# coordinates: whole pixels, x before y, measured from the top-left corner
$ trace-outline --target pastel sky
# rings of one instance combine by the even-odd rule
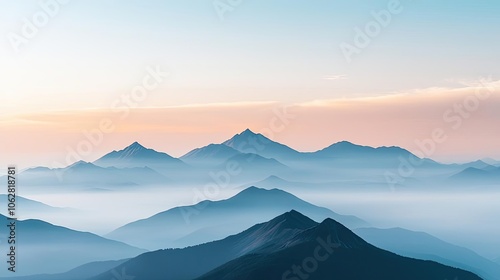
[[[55,1],[2,1],[0,5],[0,133],[0,164],[17,163],[24,166],[45,165],[64,161],[67,147],[75,147],[83,138],[82,131],[91,130],[104,118],[112,119],[117,127],[83,159],[92,160],[113,149],[122,148],[135,140],[178,157],[193,148],[212,142],[220,142],[248,127],[264,132],[275,115],[272,111],[288,105],[295,118],[273,138],[300,150],[309,151],[320,149],[337,141],[347,140],[366,145],[398,145],[417,152],[415,141],[427,137],[437,128],[445,130],[448,137],[431,156],[441,161],[462,161],[488,157],[500,159],[499,99],[498,95],[500,34],[500,1],[398,1],[290,1],[280,0],[242,1],[222,14],[214,7],[214,3],[237,3],[223,0],[133,1],[74,1],[54,6]],[[123,118],[111,108],[132,92],[150,74],[148,69],[160,69],[170,74]],[[356,46],[357,29],[365,30],[392,5],[398,7],[398,13],[389,13],[390,17],[348,61],[341,48],[342,43]],[[473,97],[479,102],[457,128],[455,104],[475,105]],[[53,15],[26,38],[26,23],[44,20],[38,16],[48,9]],[[487,88],[491,95],[481,100],[474,94]],[[52,3],[47,9],[42,3]],[[18,35],[25,39],[21,44]]]

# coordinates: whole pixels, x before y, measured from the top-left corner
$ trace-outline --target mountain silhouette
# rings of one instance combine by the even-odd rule
[[[305,229],[314,227],[317,223],[296,211],[291,211],[274,218],[266,223],[257,224],[238,234],[230,236],[220,240],[207,243],[182,249],[169,249],[146,253],[134,258],[115,268],[116,271],[126,270],[129,275],[134,276],[136,280],[176,279],[178,280],[195,278],[231,260],[248,253],[275,243],[280,243],[280,240],[286,240]],[[113,274],[109,271],[105,273],[90,279],[95,280],[109,280]]]
[[[449,177],[448,181],[455,184],[464,185],[471,187],[477,187],[478,184],[490,184],[497,185],[500,180],[500,168],[496,167],[487,166],[482,169],[471,167],[465,169],[456,174]]]
[[[183,247],[219,239],[243,230],[253,225],[271,218],[281,213],[295,209],[304,213],[313,219],[320,221],[328,217],[332,217],[353,228],[367,226],[366,222],[354,216],[340,215],[326,208],[316,206],[300,199],[294,195],[278,189],[267,190],[254,187],[249,187],[229,199],[217,201],[204,201],[192,206],[177,207],[157,214],[149,218],[130,223],[119,228],[106,236],[112,239],[119,240],[135,246],[152,250],[173,247]],[[137,238],[146,234],[149,238]]]
[[[26,170],[22,173],[24,185],[35,186],[47,186],[56,187],[79,186],[83,188],[93,188],[99,186],[106,187],[143,185],[147,184],[164,183],[171,181],[171,180],[148,167],[123,168],[109,167],[100,167],[88,162],[79,161],[64,168],[56,168],[52,169],[40,167]]]
[[[383,229],[371,228],[360,228],[353,231],[367,241],[378,247],[398,254],[403,256],[439,262],[443,264],[467,270],[477,274],[485,279],[494,280],[496,275],[500,275],[500,265],[493,262],[477,254],[471,250],[448,243],[426,233],[422,232],[416,232],[400,228]]]
[[[16,222],[16,229],[18,236],[19,245],[17,249],[19,267],[16,275],[24,275],[46,273],[57,273],[66,271],[80,265],[93,261],[102,261],[114,259],[121,259],[133,257],[145,252],[145,250],[133,247],[118,241],[110,240],[91,233],[81,232],[58,226],[39,220],[20,220]],[[9,228],[3,225],[0,229],[0,236],[7,236]],[[8,219],[4,216],[0,214],[0,222],[4,225],[8,225]],[[7,252],[7,241],[0,244],[2,251]],[[0,272],[0,276],[11,276],[6,269]]]
[[[180,159],[189,164],[195,166],[200,165],[204,166],[209,165],[217,165],[222,163],[232,157],[240,154],[240,152],[226,145],[220,144],[210,144],[210,145],[200,148],[195,149],[189,152],[180,158]]]
[[[296,160],[301,157],[301,153],[283,144],[273,141],[270,139],[259,133],[255,133],[249,129],[248,129],[234,136],[230,139],[222,143],[222,144],[230,147],[242,153],[250,154],[250,153],[259,155],[266,158],[273,158],[277,160],[282,161]]]
[[[0,277],[1,280],[82,280],[90,278],[103,273],[114,268],[127,261],[129,259],[122,259],[124,260],[110,261],[103,261],[93,262],[87,263],[72,269],[68,271],[63,273],[51,274],[38,274],[26,276]],[[113,280],[119,280],[118,278]]]
[[[113,151],[94,161],[94,164],[103,167],[131,168],[134,167],[148,167],[167,175],[174,175],[181,170],[185,170],[188,166],[184,162],[165,153],[146,148],[137,142],[135,142],[123,149],[118,151]]]
[[[478,280],[482,278],[470,272],[446,266],[435,262],[406,258],[378,248],[368,243],[339,223],[329,218],[318,225],[300,232],[290,237],[285,237],[275,241],[267,246],[263,246],[243,256],[228,262],[196,279],[203,280],[245,279],[249,280],[266,279],[309,279],[314,280],[337,279],[399,279],[419,280],[424,279],[455,279]]]

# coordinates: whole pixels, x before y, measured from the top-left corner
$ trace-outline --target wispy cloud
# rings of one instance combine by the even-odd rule
[[[322,77],[322,79],[327,80],[344,80],[348,79],[348,76],[345,74],[341,74],[339,75],[326,75]]]

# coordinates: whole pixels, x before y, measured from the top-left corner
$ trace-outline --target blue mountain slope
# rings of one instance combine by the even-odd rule
[[[183,170],[189,169],[189,166],[179,159],[173,157],[165,153],[146,148],[137,142],[134,142],[133,144],[119,151],[113,151],[94,161],[94,164],[99,166],[106,167],[131,168],[134,167],[148,167],[167,175],[174,175]]]
[[[230,147],[242,153],[256,154],[266,158],[273,158],[284,162],[292,160],[297,160],[301,158],[301,153],[287,146],[272,140],[259,133],[259,134],[253,132],[249,129],[247,129],[241,133],[237,134],[230,139],[222,143],[222,144]]]
[[[0,280],[84,280],[96,276],[112,269],[122,264],[129,259],[123,259],[125,260],[109,261],[105,261],[93,262],[82,265],[63,273],[53,274],[40,274],[27,276],[9,277],[0,277]]]
[[[34,214],[53,213],[53,214],[74,211],[74,209],[69,208],[65,208],[55,207],[33,200],[25,198],[20,196],[16,196],[16,201],[20,208],[18,214],[24,217],[29,217]],[[0,201],[6,205],[7,200],[8,196],[4,194],[0,194]],[[0,208],[0,213],[5,216],[7,211],[6,207]]]
[[[183,247],[213,240],[238,232],[252,225],[269,219],[292,209],[298,210],[316,220],[321,220],[327,217],[332,217],[353,228],[366,226],[366,222],[354,216],[340,215],[326,208],[316,206],[300,199],[292,194],[277,189],[267,190],[251,187],[228,199],[217,201],[205,201],[193,206],[178,207],[157,214],[151,217],[128,224],[110,233],[107,237],[143,248],[158,249],[173,247]],[[148,236],[148,238],[138,238],[138,236]]]
[[[65,187],[69,186],[92,187],[101,186],[105,187],[124,186],[129,186],[147,184],[154,184],[170,182],[171,180],[148,167],[124,168],[107,167],[107,168],[100,167],[88,162],[79,161],[65,168],[57,168],[53,169],[45,168],[37,168],[29,169],[21,173],[24,185],[35,186],[61,186]]]
[[[81,232],[58,226],[38,220],[17,221],[16,228],[18,235],[19,246],[17,246],[18,262],[19,263],[17,275],[26,275],[48,273],[60,273],[89,262],[95,261],[130,258],[146,251],[139,249],[120,242],[109,240],[91,233]],[[0,236],[7,236],[9,230],[5,225],[0,228]],[[4,225],[9,224],[5,216],[0,216],[0,223]],[[7,252],[7,242],[2,242],[0,246],[3,252]],[[9,276],[7,269],[0,271],[0,276]]]
[[[217,165],[222,163],[230,158],[239,154],[240,152],[228,146],[221,144],[210,144],[210,145],[200,148],[195,149],[189,152],[180,158],[180,159],[189,164],[195,166],[199,165],[203,166],[210,165]]]
[[[448,182],[456,184],[463,184],[468,185],[472,187],[476,187],[484,184],[488,184],[488,185],[492,184],[496,185],[500,184],[500,168],[490,168],[480,169],[472,167],[469,167],[449,177]]]
[[[375,247],[365,241],[338,222],[331,219],[326,219],[321,223],[290,236],[286,236],[262,246],[247,254],[226,263],[196,279],[202,280],[259,279],[309,279],[313,280],[336,279],[350,279],[354,280],[375,279],[409,279],[413,280],[428,279],[452,279],[457,276],[458,279],[477,280],[482,279],[472,273],[462,270],[445,266],[439,263],[406,258]]]
[[[450,266],[459,267],[471,271],[488,280],[496,280],[496,275],[500,275],[500,265],[495,263],[480,256],[471,250],[448,243],[426,233],[410,231],[402,228],[383,229],[369,228],[360,228],[353,231],[371,244],[381,248],[404,256],[421,259],[436,261]]]
[[[175,279],[179,280],[188,279],[192,279],[205,273],[228,261],[264,246],[270,243],[278,242],[278,240],[289,238],[302,230],[315,226],[317,223],[295,211],[292,211],[281,215],[265,223],[255,225],[240,233],[220,240],[182,249],[175,249],[161,250],[144,254],[132,259],[116,268],[119,272],[123,269],[137,280],[145,279],[149,280],[164,279]],[[90,279],[94,280],[109,280],[112,275],[110,271],[96,277]]]

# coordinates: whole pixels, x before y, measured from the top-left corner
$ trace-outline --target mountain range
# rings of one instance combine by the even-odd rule
[[[161,183],[167,183],[171,181],[170,179],[148,167],[116,168],[118,167],[101,167],[89,162],[80,161],[64,168],[56,168],[52,169],[44,167],[40,167],[28,169],[23,172],[23,184],[31,187],[44,186],[56,187],[59,186],[67,189],[71,186],[73,186],[72,190],[83,188],[90,188],[103,187],[108,188],[134,186]]]
[[[387,190],[387,174],[401,174],[402,170],[412,169],[410,176],[406,176],[397,184],[404,186],[428,186],[438,179],[457,175],[444,182],[454,185],[462,179],[490,182],[497,179],[498,167],[479,161],[463,164],[441,164],[430,159],[423,159],[400,147],[371,147],[358,145],[345,141],[336,143],[315,152],[300,152],[248,129],[219,144],[212,144],[193,150],[179,158],[147,148],[136,142],[121,150],[111,152],[91,163],[80,161],[64,168],[53,168],[39,167],[26,170],[23,175],[25,184],[32,186],[75,186],[88,189],[96,188],[131,187],[142,185],[169,185],[202,184],[213,181],[211,174],[226,172],[230,166],[239,172],[230,176],[232,187],[263,180],[270,176],[278,176],[285,180],[316,184],[341,182],[345,185],[354,180],[372,184],[383,184]]]

